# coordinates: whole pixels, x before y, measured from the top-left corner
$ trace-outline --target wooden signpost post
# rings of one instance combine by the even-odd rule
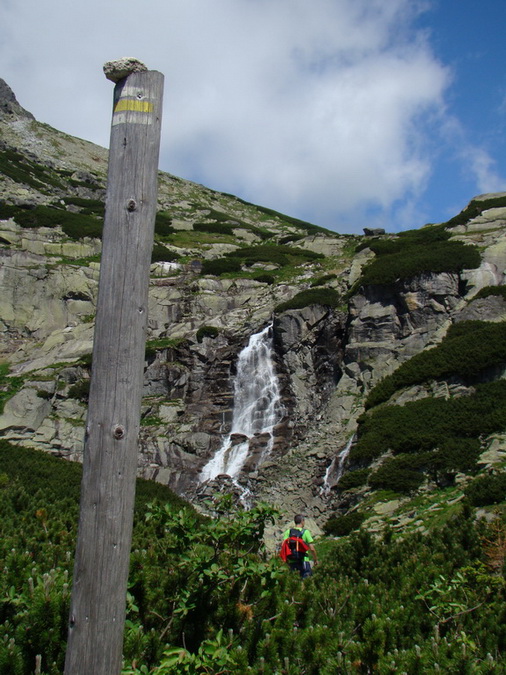
[[[112,120],[106,205],[88,413],[84,448],[79,527],[73,579],[65,675],[115,675],[121,671],[123,637],[135,491],[147,313],[149,275],[157,200],[157,178],[162,108],[163,76],[131,58],[104,65],[107,77],[116,82]]]

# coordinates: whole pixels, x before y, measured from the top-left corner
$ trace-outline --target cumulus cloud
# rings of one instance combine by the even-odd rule
[[[427,185],[432,170],[433,128],[445,120],[444,94],[450,82],[450,73],[433,55],[426,34],[416,30],[416,18],[428,5],[424,0],[228,0],[146,0],[143,4],[130,0],[89,0],[85,3],[70,3],[66,0],[3,0],[0,15],[2,77],[13,87],[20,102],[39,118],[67,132],[107,145],[112,92],[100,69],[106,60],[133,55],[166,75],[161,162],[162,169],[247,199],[343,231],[360,230],[364,223],[389,221],[400,228]],[[473,167],[484,176],[493,171],[486,154],[475,153]]]

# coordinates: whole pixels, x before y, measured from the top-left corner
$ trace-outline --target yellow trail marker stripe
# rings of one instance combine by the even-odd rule
[[[117,103],[114,109],[114,113],[126,111],[144,112],[145,113],[153,112],[154,108],[153,103],[146,101],[139,100],[135,99],[120,99]]]

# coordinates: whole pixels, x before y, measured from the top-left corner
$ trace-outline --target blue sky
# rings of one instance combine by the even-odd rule
[[[113,88],[101,72],[104,61],[133,55],[166,75],[160,168],[179,176],[344,233],[361,232],[363,227],[375,226],[397,231],[449,219],[479,193],[506,191],[505,131],[506,113],[505,39],[506,0],[341,0],[143,0],[88,0],[83,4],[63,0],[2,0],[0,7],[0,76],[12,87],[20,103],[40,120],[71,134],[108,146]]]
[[[457,126],[454,139],[449,130],[446,139],[449,144],[436,153],[431,180],[424,200],[434,220],[442,219],[458,210],[466,199],[477,191],[506,190],[506,70],[500,65],[506,61],[506,45],[502,29],[506,22],[506,4],[500,0],[485,0],[479,3],[471,0],[442,0],[432,4],[431,10],[421,16],[418,26],[430,32],[430,43],[435,55],[451,72],[451,80],[445,96],[445,103]],[[469,164],[474,160],[477,164],[476,171],[470,170]],[[468,155],[465,148],[472,148],[476,153]]]

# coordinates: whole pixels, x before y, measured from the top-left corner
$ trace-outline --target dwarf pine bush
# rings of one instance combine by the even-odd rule
[[[399,368],[379,382],[370,392],[366,401],[366,409],[371,408],[389,399],[394,393],[402,388],[435,379],[442,379],[456,375],[471,383],[488,369],[506,365],[506,322],[497,323],[476,321],[466,321],[453,324],[442,342],[435,347],[422,351],[403,364]]]
[[[368,285],[384,285],[411,278],[423,273],[459,272],[465,269],[473,269],[480,265],[481,259],[478,248],[472,245],[467,245],[459,241],[449,241],[450,233],[442,226],[427,226],[429,227],[404,232],[399,234],[396,238],[367,240],[360,244],[359,248],[369,247],[377,255],[363,270],[362,277],[356,283],[351,293],[361,286]]]
[[[506,642],[506,585],[498,562],[505,525],[501,520],[489,525],[476,521],[473,509],[456,506],[459,512],[444,525],[424,535],[419,532],[398,537],[392,531],[373,535],[360,529],[338,539],[317,541],[320,562],[312,577],[303,582],[274,555],[266,554],[262,538],[266,524],[279,514],[265,504],[246,512],[235,508],[227,497],[215,502],[213,519],[200,516],[161,485],[140,481],[137,491],[123,652],[125,675],[175,675],[179,673],[237,674],[296,673],[331,675],[338,673],[401,672],[504,673]],[[0,441],[0,557],[3,573],[0,577],[0,675],[57,675],[63,671],[81,466]]]
[[[313,305],[319,305],[327,307],[337,307],[341,301],[341,296],[335,289],[329,288],[313,288],[299,292],[291,299],[276,306],[274,311],[277,315],[287,310],[300,309]]]
[[[474,394],[447,399],[437,398],[427,398],[400,405],[382,405],[364,414],[359,420],[357,443],[351,448],[349,459],[351,466],[366,466],[389,450],[395,455],[417,454],[417,458],[411,460],[410,471],[417,471],[428,475],[437,482],[450,480],[459,471],[472,474],[476,469],[476,461],[481,449],[481,439],[492,433],[503,430],[506,425],[506,380],[500,380],[476,385]],[[388,488],[404,492],[407,488],[402,479],[402,468],[406,460],[389,463],[379,471],[382,487],[387,487],[384,479],[387,472],[389,477]],[[380,487],[378,474],[372,474],[368,483]],[[395,487],[395,474],[398,479]]]

